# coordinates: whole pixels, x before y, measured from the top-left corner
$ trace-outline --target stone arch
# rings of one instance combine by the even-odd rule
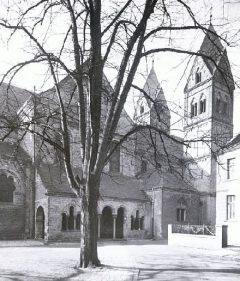
[[[101,210],[100,213],[101,215],[103,211],[106,207],[109,207],[112,211],[113,216],[115,214],[117,214],[116,208],[111,204],[105,204],[107,205],[103,205],[100,209]]]
[[[113,208],[112,210],[111,206],[106,206],[102,209],[101,224],[101,228],[100,237],[103,238],[113,238]]]
[[[8,177],[12,177],[13,178],[13,182],[15,186],[15,191],[20,192],[24,192],[25,194],[25,190],[23,190],[23,186],[24,186],[22,178],[22,175],[19,173],[18,173],[15,171],[8,169],[0,169],[0,175],[3,174],[4,174]]]
[[[39,239],[44,239],[45,227],[45,217],[44,210],[42,206],[40,206],[37,208],[36,215],[36,226],[35,237]]]

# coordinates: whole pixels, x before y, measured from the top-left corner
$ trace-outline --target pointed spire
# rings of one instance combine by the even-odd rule
[[[213,8],[211,4],[210,11],[210,25],[212,25],[212,14]]]

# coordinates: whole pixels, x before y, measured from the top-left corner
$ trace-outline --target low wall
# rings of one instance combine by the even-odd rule
[[[213,236],[209,235],[197,235],[193,234],[177,233],[172,233],[172,225],[168,225],[168,245],[174,245],[192,247],[196,248],[211,249],[217,249],[228,246],[227,245],[226,226],[221,225],[217,226],[216,227],[216,235]]]

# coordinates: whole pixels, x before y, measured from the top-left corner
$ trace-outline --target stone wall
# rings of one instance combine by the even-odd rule
[[[56,196],[49,196],[49,200],[48,223],[48,241],[54,240],[55,241],[79,241],[80,239],[80,230],[76,230],[76,217],[77,213],[80,213],[81,209],[79,208],[81,208],[80,204],[76,198],[72,197],[64,196],[66,197]],[[62,230],[62,214],[65,213],[68,217],[69,213],[69,210],[71,206],[74,208],[74,230]]]
[[[199,205],[200,199],[198,194],[193,193],[186,191],[188,190],[180,192],[182,191],[167,190],[163,190],[162,205],[162,235],[163,237],[167,237],[168,233],[168,224],[172,224],[179,223],[177,220],[177,209],[180,203],[178,202],[182,201],[184,202],[183,207],[186,208],[186,219],[181,223],[189,224],[187,223],[194,224],[198,224],[199,222],[200,217],[199,210]]]
[[[151,219],[149,215],[150,211],[150,206],[149,202],[141,201],[128,200],[124,199],[125,200],[109,198],[105,198],[101,200],[99,200],[98,207],[98,214],[102,214],[102,212],[105,207],[109,207],[112,209],[112,213],[113,215],[117,215],[117,211],[121,206],[124,210],[124,225],[123,227],[124,231],[123,238],[144,238],[151,237]],[[139,217],[145,216],[144,217],[144,223],[143,230],[131,230],[131,216],[136,216],[136,211],[138,210],[139,212]]]
[[[31,173],[30,166],[28,162],[18,161],[17,156],[13,156],[13,147],[3,144],[0,148],[0,174],[5,175],[12,178],[14,187],[13,196],[13,202],[0,202],[0,239],[9,239],[30,238],[32,231],[32,220],[33,216],[31,194],[32,196],[32,188]],[[0,182],[0,185],[5,183]]]

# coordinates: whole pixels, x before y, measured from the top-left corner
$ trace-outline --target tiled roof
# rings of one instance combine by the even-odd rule
[[[142,201],[147,201],[148,199],[145,194],[141,189],[141,182],[135,178],[127,177],[121,175],[115,176],[111,176],[103,174],[101,178],[100,187],[100,197],[108,197],[118,199],[124,199]],[[58,194],[74,196],[74,194],[69,185],[65,171],[61,170],[58,165],[42,165],[38,168],[38,172],[44,185],[47,190],[47,194],[52,195]],[[75,170],[75,174],[77,174],[77,170]]]
[[[41,178],[42,183],[43,183],[45,188],[46,188],[48,194],[66,194],[74,196],[74,192],[71,189],[69,185],[67,177],[65,171],[62,170],[64,169],[60,169],[59,165],[44,164],[44,165],[39,166],[37,170]]]
[[[146,201],[150,200],[148,198],[142,190],[143,188],[141,181],[131,177],[127,177],[122,175],[117,175],[111,176],[104,174],[103,174],[101,179],[100,188],[100,196],[103,197],[107,197],[120,199],[137,200],[142,201]]]

